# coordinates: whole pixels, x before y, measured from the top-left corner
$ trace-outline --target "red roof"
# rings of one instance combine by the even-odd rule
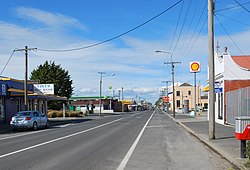
[[[250,70],[250,55],[245,55],[243,56],[232,56],[232,58],[236,64],[243,68],[248,69],[246,70]]]

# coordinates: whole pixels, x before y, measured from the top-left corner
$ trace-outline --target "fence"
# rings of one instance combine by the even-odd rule
[[[231,91],[226,93],[226,123],[230,124],[235,125],[235,117],[244,116],[250,116],[250,87],[246,87],[248,88],[237,89],[239,90]]]

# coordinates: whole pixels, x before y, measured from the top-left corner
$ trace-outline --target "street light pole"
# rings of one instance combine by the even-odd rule
[[[105,75],[105,72],[98,72],[100,75],[100,90],[99,103],[99,116],[101,116],[101,112],[102,98],[102,78],[104,73]]]
[[[99,111],[99,116],[101,116],[101,110],[102,106],[101,108],[102,104],[102,80],[104,76],[103,75],[107,73],[104,72],[98,72],[100,75],[100,90],[99,103],[100,110]],[[104,77],[111,76],[115,76],[115,74],[110,74],[112,75],[107,75]]]
[[[121,90],[122,94],[122,112],[124,112],[124,106],[123,99],[124,101],[123,90],[123,86],[122,88],[122,92]]]
[[[164,51],[158,50],[154,51],[158,53],[163,53],[170,54],[171,60],[171,62],[164,62],[164,64],[171,64],[172,72],[172,87],[173,101],[173,117],[175,117],[175,94],[174,79],[174,64],[182,63],[177,61],[175,62],[173,62],[172,59],[172,54],[173,53]]]

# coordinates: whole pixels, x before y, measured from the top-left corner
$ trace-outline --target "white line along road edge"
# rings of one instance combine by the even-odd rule
[[[11,152],[6,154],[0,155],[0,158],[6,157],[11,155],[19,153],[25,151],[35,148],[51,143],[61,140],[68,138],[84,133],[98,128],[114,123],[123,119],[125,118],[121,118],[101,125],[95,127],[82,131],[68,135],[63,137],[57,138],[56,139],[45,142],[35,145],[25,148],[15,151]]]
[[[140,132],[133,144],[129,150],[120,164],[117,169],[118,170],[124,170],[124,169],[126,166],[128,162],[128,160],[129,160],[137,145],[140,139],[141,138],[144,131],[149,122],[153,116],[155,112],[155,110],[147,121],[146,123]]]

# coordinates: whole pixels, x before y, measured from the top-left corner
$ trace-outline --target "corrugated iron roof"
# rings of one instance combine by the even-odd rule
[[[240,67],[245,69],[249,71],[250,69],[250,55],[246,55],[242,56],[232,56],[232,58],[236,64],[240,66]]]

